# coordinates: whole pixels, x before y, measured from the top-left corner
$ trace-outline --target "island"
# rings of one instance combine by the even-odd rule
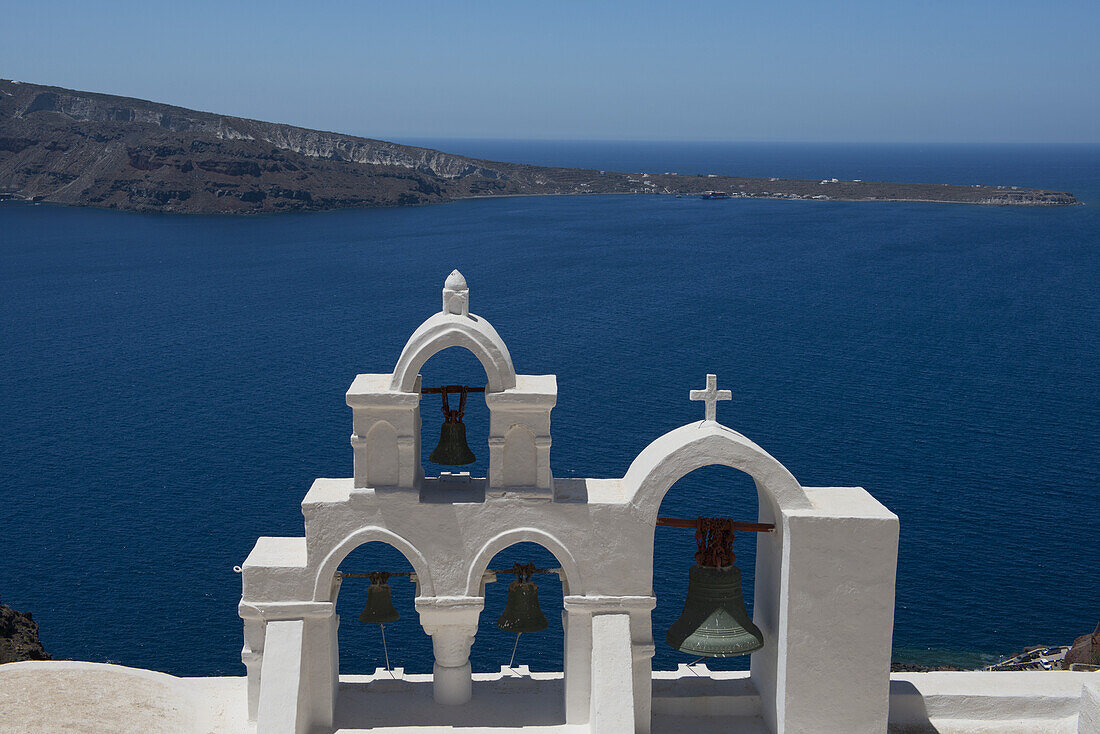
[[[1018,206],[1064,206],[1078,203],[1071,193],[1023,187],[764,178],[666,173],[636,173],[549,167],[484,160],[391,142],[191,110],[150,101],[0,79],[0,198],[137,211],[240,214],[430,204],[470,198],[527,195],[647,194],[693,196],[720,191],[720,198],[759,198],[860,201],[909,201]]]

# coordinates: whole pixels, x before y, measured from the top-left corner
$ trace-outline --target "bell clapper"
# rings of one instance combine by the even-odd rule
[[[382,641],[384,652],[385,666],[387,672],[391,672],[390,662],[388,656],[388,648],[385,636],[384,627],[385,627],[384,623],[379,625],[380,628]],[[391,675],[392,678],[392,672]]]
[[[519,638],[522,633],[517,633],[512,652],[508,666],[509,669],[512,669],[516,652],[518,645]]]

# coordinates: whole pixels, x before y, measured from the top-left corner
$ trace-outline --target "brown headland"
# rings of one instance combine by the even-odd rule
[[[697,195],[714,189],[736,197],[861,201],[913,201],[1000,205],[1053,206],[1077,204],[1071,193],[1011,186],[987,186],[635,173],[548,167],[485,160],[378,140],[197,111],[143,100],[0,79],[0,198],[141,211],[237,214],[427,204],[476,197],[528,195],[659,194]]]

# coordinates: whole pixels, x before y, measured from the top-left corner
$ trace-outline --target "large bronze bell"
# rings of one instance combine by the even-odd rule
[[[443,400],[442,412],[445,416],[445,421],[441,427],[441,436],[438,444],[429,457],[429,461],[443,465],[464,465],[473,463],[477,458],[469,447],[466,438],[466,425],[462,422],[466,397],[466,389],[462,388],[460,392],[460,406],[458,410],[450,410],[447,395],[447,388],[443,388],[442,396]]]
[[[548,627],[548,621],[539,607],[536,583],[530,581],[530,574],[533,569],[533,563],[527,566],[515,565],[517,578],[510,583],[505,607],[496,624],[500,629],[518,634],[542,631]]]
[[[750,653],[763,647],[764,641],[763,634],[752,622],[743,601],[740,570],[734,565],[723,567],[704,566],[697,563],[690,568],[688,589],[682,614],[667,632],[666,641],[670,646],[682,652],[707,657],[731,657]]]
[[[358,618],[360,622],[366,623],[383,624],[395,622],[400,618],[399,614],[392,603],[391,594],[391,589],[387,582],[389,574],[381,573],[376,574],[372,573],[371,578],[372,583],[368,588],[367,601],[365,606]]]

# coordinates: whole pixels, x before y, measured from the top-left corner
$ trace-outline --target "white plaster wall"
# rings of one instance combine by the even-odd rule
[[[806,493],[815,507],[780,512],[788,549],[783,560],[783,585],[780,592],[780,617],[787,634],[780,638],[776,697],[776,732],[845,732],[853,734],[885,731],[887,720],[896,563],[899,529],[898,518],[860,488],[806,488]]]

